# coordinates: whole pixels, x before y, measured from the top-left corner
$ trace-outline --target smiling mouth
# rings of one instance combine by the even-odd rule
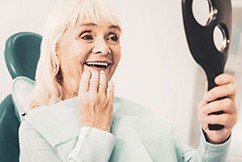
[[[107,68],[110,64],[106,62],[84,62],[84,64],[90,67],[103,68]]]

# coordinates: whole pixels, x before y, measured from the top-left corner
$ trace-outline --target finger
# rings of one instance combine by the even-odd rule
[[[233,76],[228,74],[222,74],[218,75],[215,79],[215,83],[218,85],[222,85],[229,84],[231,83],[234,84],[235,81]]]
[[[223,125],[228,128],[232,127],[233,126],[235,122],[233,118],[234,116],[227,114],[222,114],[220,115],[210,115],[204,118],[204,120],[208,123],[213,125],[216,124]]]
[[[205,122],[204,121],[201,125],[203,129],[203,130],[207,130],[208,128],[209,123]]]
[[[83,93],[87,91],[88,91],[89,87],[89,82],[91,75],[92,74],[88,71],[84,71],[81,78],[80,82],[79,91],[78,93]]]
[[[107,93],[107,97],[111,99],[113,99],[114,95],[114,85],[112,81],[109,81],[108,84]]]
[[[202,111],[200,110],[207,104],[206,100],[202,99],[198,106],[198,111]]]
[[[207,116],[208,115],[198,114],[199,124],[200,122],[201,126],[204,130],[208,128],[208,123],[205,119]]]
[[[93,92],[98,92],[99,80],[99,72],[95,70],[96,71],[92,71],[91,75],[90,84],[89,90]]]
[[[204,91],[204,95],[208,90],[208,81],[205,82]]]
[[[232,114],[236,112],[235,104],[234,101],[228,98],[227,98],[220,100],[216,100],[207,104],[202,108],[200,110],[203,115],[208,115],[215,112],[223,111],[225,113]]]
[[[228,84],[217,86],[212,89],[204,95],[204,100],[208,102],[210,102],[217,99],[221,98],[228,97],[232,99],[236,98],[235,97],[235,85],[231,83],[229,84]]]
[[[107,82],[106,75],[104,71],[100,71],[100,79],[99,83],[100,81],[99,86],[99,93],[103,93],[106,94],[107,86]]]

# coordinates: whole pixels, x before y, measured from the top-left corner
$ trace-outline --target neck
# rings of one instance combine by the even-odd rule
[[[62,88],[62,100],[63,100],[75,97],[78,95],[78,91],[79,85],[74,81],[75,82],[71,82],[69,79],[68,83],[66,79],[66,81],[64,80],[63,79]]]
[[[78,93],[73,91],[67,91],[64,87],[62,90],[62,100],[64,100],[75,97],[79,94]]]

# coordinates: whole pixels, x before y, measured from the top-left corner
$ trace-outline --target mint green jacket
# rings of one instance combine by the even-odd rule
[[[114,114],[110,132],[106,132],[93,128],[85,127],[81,127],[78,107],[76,98],[72,98],[50,106],[44,106],[33,109],[24,119],[21,124],[19,131],[20,149],[20,161],[25,162],[87,162],[175,162],[183,162],[187,161],[206,162],[222,162],[226,160],[230,140],[223,144],[219,145],[214,145],[207,143],[203,135],[201,137],[199,149],[195,150],[187,146],[181,144],[176,136],[176,132],[170,123],[154,113],[150,110],[125,99],[115,98],[114,105]]]

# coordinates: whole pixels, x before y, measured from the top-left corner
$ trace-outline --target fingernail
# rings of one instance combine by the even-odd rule
[[[224,80],[221,78],[216,78],[217,83],[218,82],[222,82]]]
[[[91,73],[87,70],[82,73],[85,74]]]
[[[104,74],[105,73],[102,69],[100,72],[100,74]]]
[[[113,81],[108,81],[108,85],[114,85]]]
[[[200,108],[199,112],[200,111],[202,114],[204,112],[204,108]]]
[[[224,82],[224,78],[222,77],[217,77],[215,80],[215,82],[219,84],[219,83],[223,83]]]
[[[211,97],[211,93],[210,95],[209,93],[205,95],[204,98],[206,101],[210,100],[212,96]]]
[[[209,121],[207,117],[205,117],[202,119],[206,122],[208,122]]]

